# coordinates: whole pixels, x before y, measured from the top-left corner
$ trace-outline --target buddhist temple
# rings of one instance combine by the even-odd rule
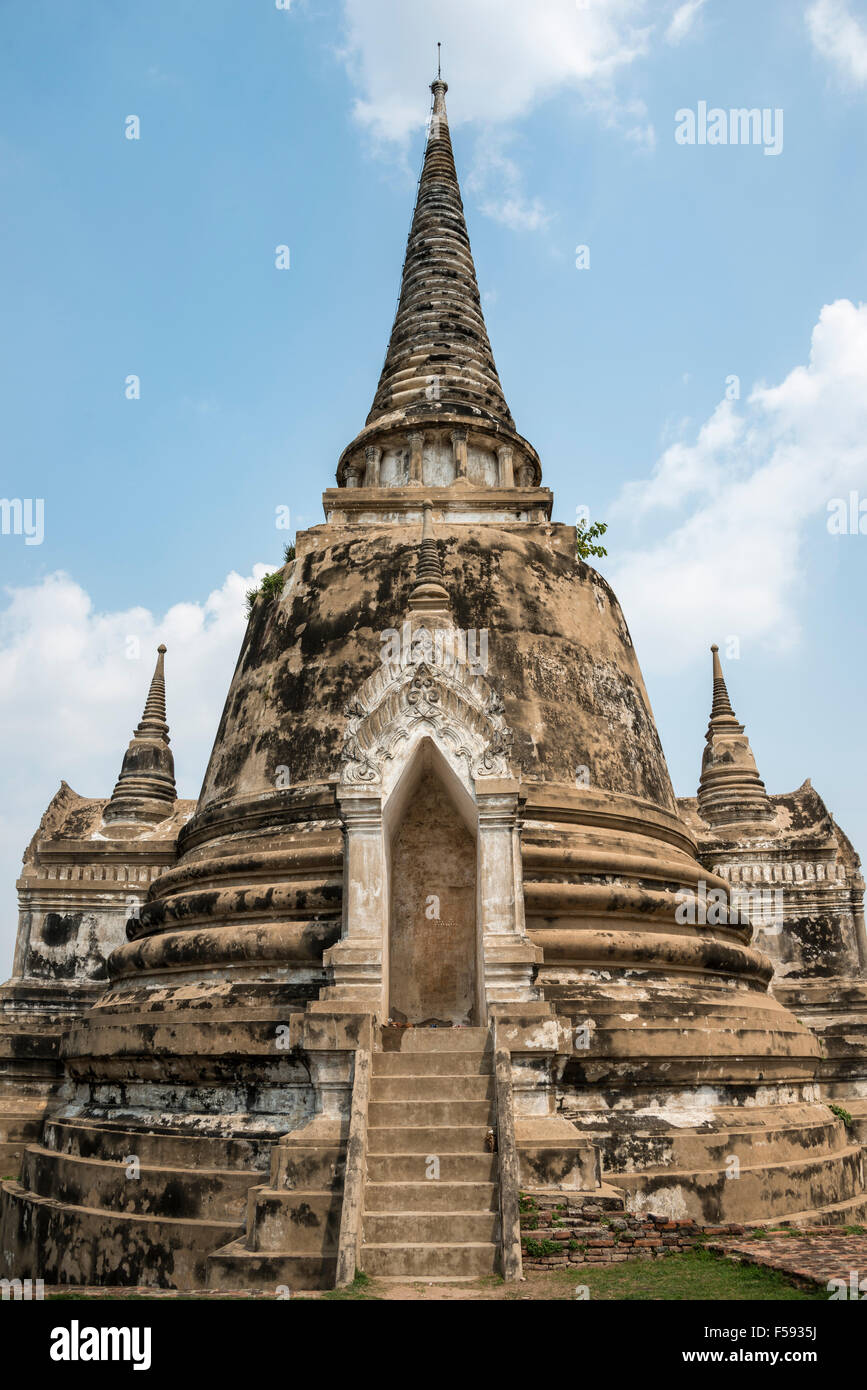
[[[424,160],[386,358],[366,423],[341,453],[320,524],[301,532],[277,583],[256,596],[196,806],[176,801],[164,703],[162,650],[146,707],[108,804],[58,794],[24,864],[21,950],[3,998],[10,1029],[39,1038],[43,991],[53,1051],[9,1076],[35,1098],[16,1132],[21,1171],[1,1184],[0,1252],[14,1274],[79,1285],[137,1284],[179,1289],[324,1288],[349,1282],[357,1269],[387,1280],[521,1275],[520,1200],[606,1200],[630,1214],[707,1224],[853,1220],[867,1213],[861,1138],[830,1105],[835,1096],[867,1095],[861,1038],[847,1042],[864,990],[863,886],[855,853],[812,790],[769,797],[730,701],[715,650],[713,705],[697,802],[676,800],[629,627],[609,583],[578,554],[575,527],[555,522],[539,456],[512,419],[485,326],[449,131],[445,80],[436,78]],[[90,912],[96,937],[89,964],[80,925],[63,987],[33,955],[45,910],[65,920]],[[797,886],[775,937],[731,907],[741,882]],[[148,891],[120,932],[118,912],[131,876]],[[712,900],[717,911],[683,914],[684,903]]]

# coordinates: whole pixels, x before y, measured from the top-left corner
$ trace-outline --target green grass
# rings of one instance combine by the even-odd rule
[[[801,1283],[781,1272],[729,1259],[700,1247],[689,1251],[652,1260],[631,1260],[609,1266],[585,1265],[570,1268],[530,1272],[524,1282],[507,1285],[499,1275],[484,1276],[465,1287],[469,1298],[471,1288],[484,1298],[508,1301],[520,1300],[573,1301],[576,1285],[588,1286],[591,1301],[828,1301],[828,1293],[824,1286]],[[292,1301],[380,1301],[388,1296],[385,1288],[359,1270],[352,1284],[343,1288],[294,1296]],[[94,1297],[72,1290],[47,1294],[50,1300],[92,1301]],[[210,1293],[168,1295],[175,1300],[238,1298],[215,1291]],[[144,1300],[157,1294],[131,1292],[105,1295],[108,1300]],[[406,1283],[424,1298],[424,1281],[407,1279]],[[262,1291],[245,1296],[263,1300],[269,1296]]]
[[[372,1280],[360,1270],[356,1270],[355,1278],[350,1285],[322,1293],[321,1299],[330,1301],[363,1300],[377,1300],[380,1296],[372,1292]]]
[[[551,1273],[552,1282],[563,1287],[564,1293],[553,1297],[570,1297],[576,1285],[586,1285],[590,1292],[590,1299],[634,1301],[688,1301],[697,1300],[738,1301],[828,1301],[826,1289],[816,1286],[799,1286],[778,1271],[735,1262],[701,1249],[691,1251],[651,1261],[630,1261],[605,1268],[586,1266]]]

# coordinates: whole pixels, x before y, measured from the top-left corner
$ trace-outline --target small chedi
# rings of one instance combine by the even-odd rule
[[[729,884],[733,908],[753,923],[755,940],[774,962],[773,993],[805,1022],[822,1042],[822,1058],[817,1074],[821,1095],[851,1117],[850,1133],[867,1143],[867,936],[864,913],[864,885],[859,858],[809,779],[792,794],[768,796],[760,779],[750,745],[730,703],[717,648],[713,647],[713,700],[698,797],[678,801],[685,820],[696,838],[700,861]]]
[[[444,82],[439,78],[391,338],[371,410],[324,496],[325,523],[298,534],[294,556],[255,600],[197,804],[176,803],[161,694],[162,667],[110,803],[82,802],[62,787],[26,856],[16,973],[4,992],[4,1140],[21,1165],[0,1192],[0,1253],[6,1274],[74,1284],[147,1284],[172,1288],[327,1287],[363,1271],[384,1278],[521,1274],[520,1197],[543,1208],[595,1194],[632,1212],[713,1222],[842,1221],[867,1214],[863,1167],[865,947],[859,860],[809,784],[790,796],[767,796],[715,659],[714,702],[698,800],[676,800],[629,631],[611,587],[576,554],[576,528],[554,523],[537,453],[513,424],[486,332],[450,141]]]
[[[119,779],[109,800],[82,798],[62,781],[25,853],[19,885],[19,920],[12,976],[0,989],[0,1166],[4,1175],[19,1167],[25,1144],[38,1141],[48,1104],[58,1093],[62,1077],[59,1050],[62,1033],[98,999],[108,980],[107,959],[125,940],[126,923],[136,918],[153,880],[175,861],[177,832],[195,809],[195,803],[177,800],[165,707],[164,648],[161,644],[143,716],[124,757]]]

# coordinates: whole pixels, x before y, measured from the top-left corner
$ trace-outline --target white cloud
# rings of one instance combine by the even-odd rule
[[[757,385],[745,402],[722,401],[691,441],[681,440],[666,448],[648,479],[625,486],[608,515],[613,535],[627,540],[632,526],[637,545],[614,562],[608,574],[627,614],[646,667],[682,667],[703,655],[708,642],[723,632],[781,649],[799,641],[798,600],[802,590],[805,554],[827,538],[828,501],[854,490],[867,497],[867,306],[840,300],[823,308],[813,332],[808,364],[795,367],[778,386]]]
[[[443,0],[434,8],[401,0],[344,0],[346,43],[343,55],[360,93],[354,114],[379,140],[402,141],[424,121],[426,89],[435,73],[436,41],[443,42],[443,75],[450,85],[449,121],[509,122],[529,112],[537,103],[565,87],[582,88],[611,81],[616,73],[647,51],[650,31],[643,23],[648,8],[646,0],[545,0],[544,4],[527,4],[525,0]]]
[[[0,961],[0,978],[7,976],[16,925],[15,885],[24,849],[62,778],[83,796],[108,797],[116,780],[126,746],[141,716],[160,640],[167,644],[166,669],[167,703],[179,796],[197,798],[245,627],[245,592],[272,567],[257,563],[248,580],[233,572],[203,601],[181,601],[160,617],[140,606],[113,612],[96,612],[88,594],[69,576],[58,571],[32,586],[8,589],[9,603],[0,615],[0,722],[5,793],[0,814]],[[129,660],[130,638],[139,639],[140,657]]]
[[[484,132],[477,145],[473,168],[465,184],[476,197],[482,212],[515,230],[541,231],[552,218],[539,198],[529,198],[523,193],[521,172],[516,162],[505,153],[507,137],[489,129]]]
[[[693,31],[696,19],[704,6],[706,0],[686,0],[676,10],[667,28],[665,37],[668,42],[675,45],[679,43]]]
[[[656,139],[643,102],[619,91],[621,75],[649,49],[653,31],[651,0],[547,0],[537,6],[522,0],[441,0],[435,9],[403,0],[344,0],[346,42],[341,54],[358,92],[353,113],[381,153],[406,161],[409,136],[423,125],[428,113],[427,88],[435,72],[437,40],[443,42],[443,74],[449,84],[448,108],[451,127],[473,122],[481,130],[467,187],[475,189],[482,213],[516,230],[542,231],[553,216],[539,197],[526,193],[518,166],[502,152],[509,137],[503,128],[562,91],[572,90],[603,125],[641,148],[652,149]]]
[[[853,14],[847,0],[816,0],[807,9],[805,17],[809,34],[816,51],[834,67],[838,75],[848,82],[857,86],[867,85],[867,17],[860,18]]]

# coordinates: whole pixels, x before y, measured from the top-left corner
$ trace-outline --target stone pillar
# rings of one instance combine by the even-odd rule
[[[511,446],[502,445],[497,448],[497,454],[499,465],[499,487],[504,488],[514,488],[513,450]]]
[[[518,783],[510,780],[476,779],[476,796],[478,807],[478,911],[481,952],[480,968],[483,980],[485,1007],[498,1003],[538,1000],[541,994],[533,983],[534,968],[541,960],[541,953],[527,937],[525,926],[520,848],[520,832]]]
[[[408,434],[409,451],[409,485],[421,485],[423,481],[422,469],[424,434],[420,431],[413,431]]]
[[[351,463],[346,466],[345,472],[346,488],[357,488],[360,486],[361,474],[361,469],[359,465],[355,463]]]
[[[455,468],[455,479],[467,479],[467,439],[468,433],[466,428],[457,428],[452,430],[451,435]]]
[[[387,1007],[387,982],[384,964],[389,918],[388,883],[381,801],[373,788],[342,789],[337,798],[344,830],[343,918],[341,940],[324,953],[324,961],[331,971],[331,983],[322,992],[322,1000],[353,1000],[377,1012]]]
[[[517,469],[517,486],[520,488],[530,488],[534,486],[534,470],[532,464],[526,463],[520,463]]]
[[[364,477],[364,487],[379,487],[379,469],[382,452],[380,447],[370,445],[365,447],[364,453],[366,464],[366,469]]]
[[[863,899],[864,889],[863,881],[860,877],[856,879],[855,889],[852,893],[852,904],[856,941],[860,964],[861,974],[867,977],[867,929],[865,923],[864,903]]]
[[[17,979],[25,975],[30,946],[30,940],[33,923],[33,914],[31,910],[22,907],[19,911],[19,922],[13,959],[12,979]]]

